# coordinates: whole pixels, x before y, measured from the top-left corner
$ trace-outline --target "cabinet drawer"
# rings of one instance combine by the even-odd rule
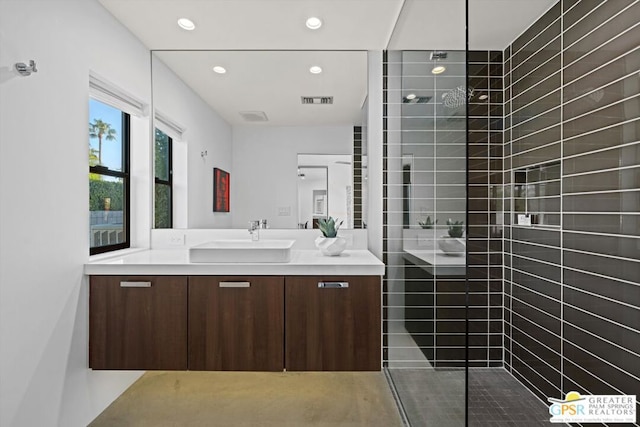
[[[187,278],[180,276],[90,276],[90,331],[89,366],[94,369],[166,370],[182,370],[187,368]]]
[[[287,276],[285,285],[286,330],[285,345],[285,365],[287,370],[298,371],[377,371],[381,369],[381,278],[377,276]]]
[[[284,278],[279,276],[189,276],[189,370],[281,371],[284,367],[284,298]]]

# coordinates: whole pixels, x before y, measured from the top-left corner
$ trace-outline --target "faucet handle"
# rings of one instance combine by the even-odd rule
[[[251,235],[252,241],[258,241],[259,239],[259,235],[260,221],[258,220],[252,220],[250,221],[249,222],[249,226],[248,230]]]

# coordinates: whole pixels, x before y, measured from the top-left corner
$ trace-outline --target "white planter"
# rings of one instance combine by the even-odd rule
[[[346,240],[340,236],[333,238],[327,238],[323,236],[319,236],[315,241],[315,244],[322,254],[326,256],[338,256],[345,250],[346,246]]]
[[[463,238],[455,238],[448,236],[441,236],[438,240],[438,245],[441,250],[447,255],[452,256],[464,256],[466,248],[465,239]]]

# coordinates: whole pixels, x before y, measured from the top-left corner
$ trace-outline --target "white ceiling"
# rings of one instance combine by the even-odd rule
[[[322,125],[349,125],[361,123],[360,111],[367,93],[367,52],[315,51],[205,51],[153,52],[231,125],[245,125],[249,124],[278,126],[301,125],[309,126]],[[239,115],[243,111],[263,111],[270,120],[266,123],[248,123]],[[301,96],[334,96],[333,105],[302,105]],[[218,75],[211,70],[216,65],[224,66],[228,73]],[[321,66],[324,71],[319,74],[311,74],[308,69],[313,65]]]
[[[241,123],[239,111],[265,111],[270,120],[268,124],[292,124],[301,125],[351,122],[355,123],[366,92],[366,50],[465,50],[465,0],[99,0],[101,4],[146,45],[153,50],[261,50],[282,51],[268,54],[232,52],[159,53],[163,61],[228,121],[233,124]],[[558,0],[469,0],[469,32],[471,49],[502,50]],[[302,106],[299,98],[304,95],[321,96],[334,95],[334,106]],[[323,21],[323,27],[313,32],[305,27],[305,20],[310,16],[319,16]],[[196,29],[190,32],[180,29],[175,22],[183,16],[195,21]],[[215,61],[226,64],[227,74],[220,76],[210,71]],[[310,75],[308,67],[317,63],[325,69],[321,75]],[[298,120],[306,116],[305,122],[291,121],[295,116]],[[357,51],[353,52],[316,52],[312,51]],[[287,50],[308,51],[292,53]],[[267,99],[278,104],[267,104]]]
[[[413,50],[446,49],[464,50],[465,0],[99,0],[101,4],[151,49],[225,49],[274,50],[278,49],[311,50],[381,50],[386,49]],[[469,26],[471,49],[502,50],[558,0],[469,0]],[[325,23],[319,30],[309,31],[304,24],[308,16],[320,16]],[[176,24],[177,18],[188,17],[196,23],[196,30],[189,32],[180,29]]]
[[[385,48],[402,5],[402,0],[99,0],[105,7],[151,49],[240,49],[259,50],[291,49],[306,50],[316,49],[325,50],[373,50]],[[309,16],[319,16],[325,23],[318,31],[310,31],[304,24]],[[177,18],[187,17],[195,22],[196,30],[189,32],[180,29],[176,24]]]

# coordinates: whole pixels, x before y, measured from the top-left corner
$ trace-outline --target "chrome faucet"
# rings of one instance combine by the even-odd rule
[[[249,225],[248,230],[251,235],[252,241],[258,241],[259,239],[259,232],[261,221],[259,220],[251,220],[250,222],[249,220]]]

